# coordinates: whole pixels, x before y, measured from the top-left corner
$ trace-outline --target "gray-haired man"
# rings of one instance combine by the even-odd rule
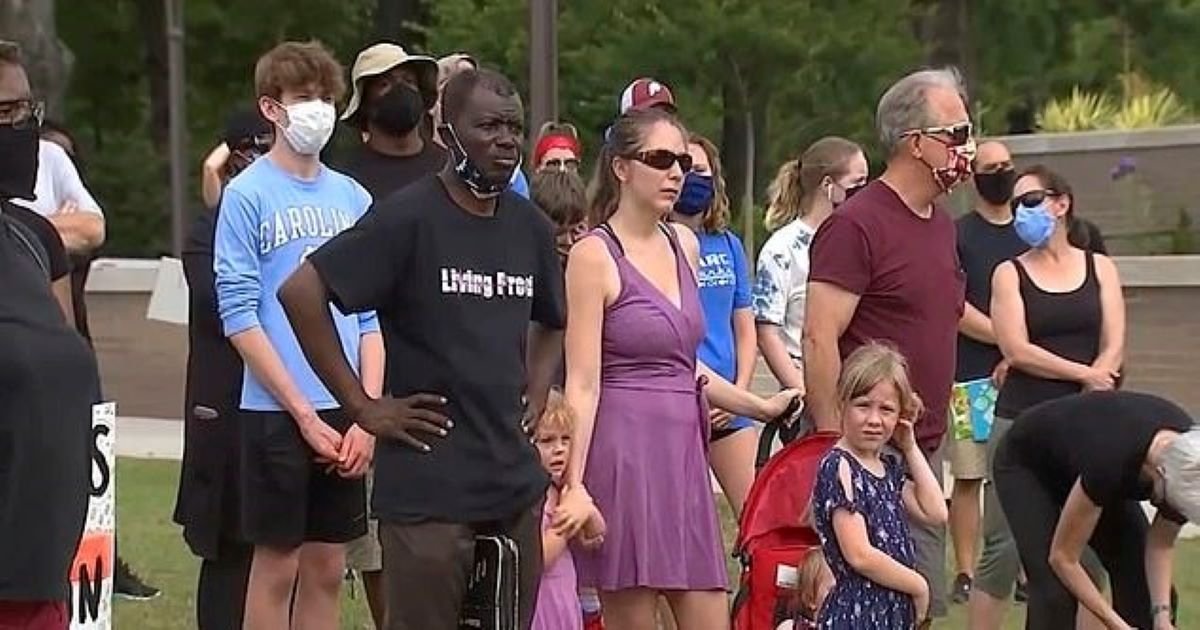
[[[934,202],[968,177],[975,144],[958,74],[950,70],[923,70],[902,78],[884,93],[877,108],[877,129],[889,159],[884,174],[844,204],[817,232],[812,248],[804,345],[807,405],[818,429],[839,431],[841,423],[836,408],[836,386],[843,357],[872,339],[893,343],[908,361],[911,378],[926,408],[916,423],[917,438],[939,479],[942,472],[940,447],[947,427],[947,407],[953,382],[958,323],[963,311],[964,281],[955,250],[955,227],[949,215],[935,206]],[[919,572],[928,580],[931,616],[945,615],[945,523],[911,523]]]

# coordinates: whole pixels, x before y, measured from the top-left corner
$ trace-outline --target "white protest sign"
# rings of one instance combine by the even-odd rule
[[[89,501],[84,531],[69,574],[70,586],[69,610],[72,630],[110,630],[112,622],[113,571],[115,558],[115,436],[116,404],[111,402],[93,406],[92,419],[92,468],[88,487]]]
[[[160,259],[153,291],[150,297],[146,316],[148,320],[184,325],[188,323],[189,296],[187,282],[181,260],[174,258],[164,257]]]

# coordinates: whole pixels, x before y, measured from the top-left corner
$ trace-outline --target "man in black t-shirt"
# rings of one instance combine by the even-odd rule
[[[1108,390],[1073,395],[1038,404],[1022,413],[995,450],[994,481],[1028,576],[1027,629],[1074,628],[1077,602],[1086,607],[1109,627],[1171,628],[1171,561],[1174,543],[1183,522],[1200,520],[1200,431],[1195,430],[1192,418],[1175,404],[1152,395]],[[1108,604],[1079,561],[1086,546],[1094,550],[1109,573],[1113,604]],[[1139,502],[1148,500],[1159,509],[1150,526]]]
[[[975,210],[956,220],[957,253],[966,281],[964,313],[959,325],[955,383],[965,383],[989,377],[998,385],[1006,369],[989,318],[992,273],[997,265],[1025,251],[1027,247],[1016,234],[1009,202],[1017,173],[1008,149],[1000,142],[988,141],[979,144],[973,166],[973,180],[976,197]],[[951,473],[954,479],[950,513],[950,529],[958,574],[952,586],[952,599],[957,603],[965,603],[969,596],[975,575],[976,544],[979,538],[980,522],[980,491],[988,470],[988,446],[986,441],[978,442],[958,424],[952,427],[948,445]]]
[[[313,253],[280,291],[280,298],[309,362],[356,422],[378,436],[372,508],[381,525],[389,630],[457,627],[477,533],[502,533],[519,546],[519,609],[524,629],[529,626],[541,568],[540,510],[549,481],[522,426],[540,414],[559,360],[564,319],[561,270],[555,250],[554,228],[535,206],[507,189],[519,159],[523,137],[521,102],[509,80],[493,72],[469,70],[457,75],[447,84],[441,129],[453,156],[445,168],[382,201],[355,226]],[[376,311],[387,336],[387,390],[393,397],[370,400],[338,348],[327,305],[331,301],[345,312]]]
[[[353,94],[341,119],[357,130],[364,139],[345,163],[342,170],[359,182],[378,203],[392,193],[431,173],[440,170],[446,163],[446,152],[435,143],[423,139],[418,126],[437,99],[437,65],[434,59],[426,56],[410,55],[399,45],[384,42],[376,44],[360,52],[351,71]]]
[[[66,627],[71,617],[66,606],[70,598],[68,573],[83,531],[88,505],[92,441],[92,406],[99,397],[99,380],[95,359],[80,336],[69,326],[50,290],[51,259],[31,229],[5,215],[0,221],[0,283],[5,295],[0,301],[0,560],[0,628],[45,629]],[[38,169],[38,129],[42,116],[42,103],[33,99],[18,45],[0,40],[0,182],[0,199],[33,200]]]

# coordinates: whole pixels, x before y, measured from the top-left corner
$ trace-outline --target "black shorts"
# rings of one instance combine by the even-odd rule
[[[242,494],[241,523],[245,539],[253,545],[292,548],[306,542],[346,543],[367,533],[365,479],[344,479],[314,461],[315,454],[304,440],[295,421],[287,412],[263,412],[242,410],[240,415],[241,435],[241,484]],[[352,422],[339,410],[319,412],[322,421],[344,435]]]

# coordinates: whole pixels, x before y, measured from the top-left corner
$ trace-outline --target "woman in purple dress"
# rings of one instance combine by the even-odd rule
[[[564,490],[554,524],[570,535],[581,524],[593,500],[609,527],[600,549],[575,555],[581,584],[600,590],[606,626],[628,630],[653,629],[657,594],[665,594],[681,629],[727,629],[729,619],[721,535],[708,470],[709,421],[706,398],[721,408],[740,415],[769,420],[785,412],[797,392],[786,391],[767,401],[736,387],[696,361],[697,349],[706,332],[694,271],[698,266],[698,241],[688,228],[665,224],[691,165],[684,128],[666,112],[650,110],[628,112],[615,122],[598,162],[591,202],[593,232],[574,246],[567,266],[568,325],[566,335],[566,399],[578,419]]]

